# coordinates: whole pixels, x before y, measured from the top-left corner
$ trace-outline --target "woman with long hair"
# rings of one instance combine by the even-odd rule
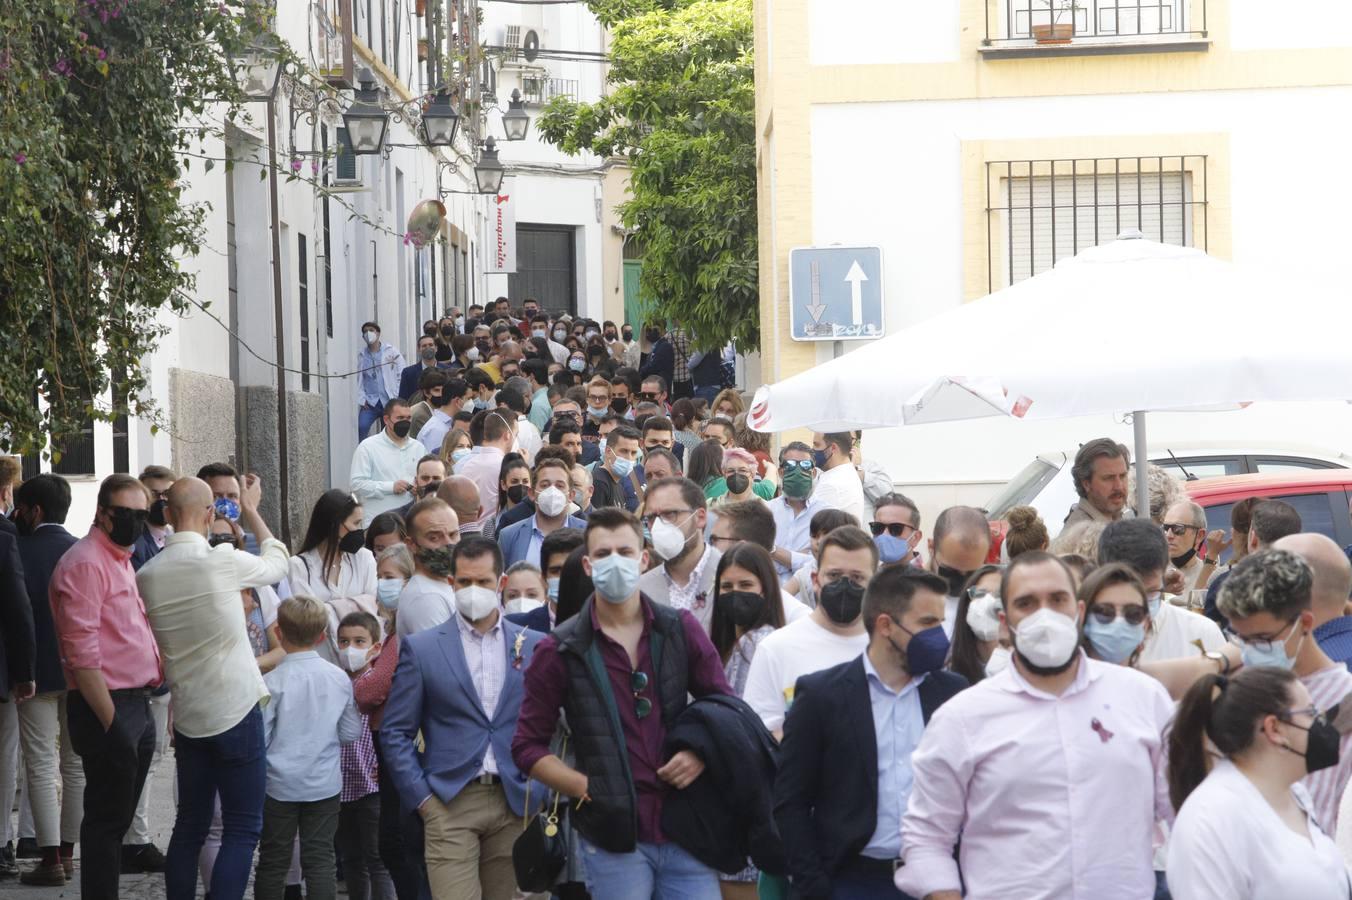
[[[720,559],[715,573],[711,633],[711,640],[723,661],[727,680],[736,696],[742,697],[751,664],[759,643],[785,624],[779,583],[774,563],[768,552],[759,545],[743,542],[732,546]],[[758,869],[749,866],[735,875],[720,874],[721,897],[725,900],[751,900],[757,896]]]
[[[709,407],[711,411],[712,416],[725,418],[731,421],[735,420],[736,416],[745,411],[745,404],[739,391],[733,388],[727,388],[718,393]]]
[[[505,456],[500,469],[499,482],[499,512],[496,519],[491,519],[485,523],[484,536],[492,539],[496,536],[497,522],[504,514],[522,503],[530,503],[528,498],[531,486],[531,469],[521,454],[511,452]]]
[[[1121,562],[1097,567],[1085,578],[1078,591],[1079,600],[1084,604],[1083,638],[1084,648],[1092,658],[1118,665],[1136,666],[1144,643],[1152,628],[1146,589],[1133,569]]]
[[[970,575],[960,595],[951,638],[949,669],[967,678],[972,685],[1007,665],[1009,652],[1006,647],[1000,654],[999,634],[1000,586],[1003,567],[988,564],[980,567]],[[998,662],[986,671],[993,656]]]
[[[389,547],[403,543],[407,536],[404,520],[398,512],[392,510],[377,515],[365,530],[364,545],[378,560],[382,552]]]
[[[447,473],[453,473],[454,466],[472,452],[473,443],[468,430],[460,427],[454,427],[448,431],[442,443],[439,454],[447,468]]]
[[[697,419],[697,411],[692,401],[688,398],[683,398],[672,402],[670,409],[670,415],[673,425],[673,435],[674,439],[684,445],[687,453],[699,446],[701,440],[695,430]]]
[[[710,492],[714,491],[714,497],[727,489],[722,480],[723,447],[715,440],[704,440],[692,451],[687,454],[686,467],[686,477],[693,481],[705,492],[706,498],[710,498]]]
[[[1302,780],[1311,773],[1338,763],[1341,736],[1313,704],[1309,693],[1290,669],[1247,668],[1232,676],[1212,675],[1198,680],[1186,693],[1177,711],[1168,739],[1168,780],[1171,802],[1179,812],[1170,835],[1167,856],[1167,882],[1174,900],[1294,900],[1345,900],[1352,895],[1352,881],[1338,848],[1311,813],[1313,803]]]
[[[330,622],[326,638],[316,649],[328,661],[338,664],[336,639],[338,622],[349,613],[359,611],[377,616],[377,569],[374,556],[365,546],[362,524],[362,507],[354,495],[334,488],[322,494],[314,506],[300,551],[290,559],[289,583],[293,594],[312,596],[326,606]]]

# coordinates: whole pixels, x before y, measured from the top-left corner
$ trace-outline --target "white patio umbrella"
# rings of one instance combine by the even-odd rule
[[[1199,250],[1150,242],[1133,233],[1060,262],[1052,270],[888,336],[854,352],[757,391],[747,418],[752,428],[768,433],[806,426],[824,432],[918,424],[1000,415],[1032,419],[1132,412],[1140,508],[1146,508],[1145,412],[1234,408],[1257,400],[1352,400],[1352,292],[1343,286],[1313,284],[1275,272],[1221,261]]]

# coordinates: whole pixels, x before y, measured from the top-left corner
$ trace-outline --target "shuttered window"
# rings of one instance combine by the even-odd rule
[[[1149,240],[1183,246],[1206,247],[1205,156],[1141,157],[1072,160],[1025,160],[988,163],[988,249],[991,291],[1035,276],[1086,248],[1114,240],[1123,231],[1138,230]]]

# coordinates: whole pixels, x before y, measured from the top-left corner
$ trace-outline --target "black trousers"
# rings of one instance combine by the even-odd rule
[[[373,742],[377,753],[380,803],[379,830],[379,855],[393,883],[398,900],[414,900],[430,897],[430,888],[427,882],[424,852],[422,821],[417,812],[405,813],[391,775],[387,772],[378,733]]]
[[[97,717],[78,691],[69,692],[67,713],[73,749],[81,757],[86,779],[83,820],[80,830],[81,854],[81,900],[114,900],[118,899],[122,840],[134,817],[135,809],[146,779],[155,747],[155,727],[147,690],[113,691],[114,719],[106,732]]]

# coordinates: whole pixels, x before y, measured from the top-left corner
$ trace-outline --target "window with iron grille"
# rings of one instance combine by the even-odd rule
[[[1207,249],[1206,156],[1200,155],[993,161],[986,164],[987,185],[988,291],[994,291],[1039,274],[1088,247],[1114,240],[1123,231],[1139,230],[1148,240]]]
[[[1034,41],[1059,43],[1082,42],[1144,42],[1207,36],[1207,0],[986,0],[986,44],[993,45]]]

